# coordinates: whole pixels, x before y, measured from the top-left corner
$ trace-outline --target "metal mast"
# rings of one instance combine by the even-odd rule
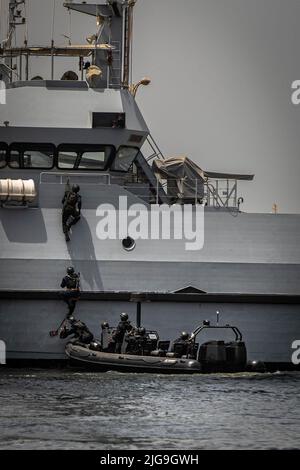
[[[22,80],[22,59],[25,59],[25,79],[29,80],[29,57],[47,56],[51,58],[51,79],[54,79],[54,60],[55,56],[68,57],[77,57],[81,60],[79,68],[83,78],[83,66],[87,67],[87,64],[96,65],[100,70],[101,76],[96,84],[100,88],[125,88],[130,89],[132,78],[133,24],[133,10],[137,0],[99,0],[98,4],[68,2],[63,5],[70,11],[75,11],[96,17],[97,32],[86,38],[87,43],[77,45],[71,44],[60,46],[54,45],[53,33],[54,29],[54,11],[53,13],[51,46],[31,46],[28,43],[27,33],[26,29],[23,46],[13,45],[13,39],[17,26],[22,25],[26,27],[27,23],[26,14],[26,0],[9,0],[9,25],[7,37],[0,47],[0,56],[5,60],[1,67],[12,82],[15,74],[18,80]],[[17,60],[18,62],[18,73],[17,69]]]
[[[123,76],[122,83],[124,87],[128,88],[131,83],[132,79],[132,59],[133,37],[133,10],[137,0],[128,0],[124,7],[124,28],[123,26],[124,34],[124,38],[123,40],[124,44],[123,67]]]
[[[19,79],[22,72],[22,57],[20,57],[19,74],[16,71],[17,66],[13,64],[13,54],[10,55],[9,52],[12,46],[12,42],[14,35],[16,31],[16,27],[21,25],[25,27],[27,20],[24,14],[23,9],[25,10],[25,0],[9,0],[9,4],[8,8],[9,12],[7,37],[3,44],[3,51],[8,51],[5,55],[5,60],[4,65],[6,68],[6,72],[9,72],[9,78],[12,82],[14,73]],[[25,38],[24,42],[26,48],[27,45],[27,38],[25,34]]]

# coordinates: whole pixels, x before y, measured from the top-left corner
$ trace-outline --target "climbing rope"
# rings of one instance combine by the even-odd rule
[[[71,9],[67,10],[69,11],[69,45],[73,44],[72,43],[72,13]]]
[[[53,6],[52,23],[51,40],[52,44],[54,44],[54,40],[55,24],[55,18],[56,4],[56,0],[53,0]]]

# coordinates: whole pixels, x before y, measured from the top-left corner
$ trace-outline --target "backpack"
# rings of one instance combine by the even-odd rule
[[[65,206],[68,206],[75,207],[77,203],[78,199],[77,194],[71,191],[67,194],[67,196],[65,202]]]
[[[71,275],[66,276],[68,277],[68,288],[71,289],[79,289],[80,287],[80,280],[78,275],[77,274],[70,276]]]

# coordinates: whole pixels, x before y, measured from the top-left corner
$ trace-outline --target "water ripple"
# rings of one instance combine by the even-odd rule
[[[68,370],[18,370],[0,369],[1,426],[0,431],[0,449],[194,449],[291,449],[300,448],[300,373],[250,374],[219,374],[191,376],[173,376],[108,373],[104,374],[81,373]]]

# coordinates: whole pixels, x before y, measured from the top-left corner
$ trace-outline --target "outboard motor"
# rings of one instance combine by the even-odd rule
[[[198,358],[200,363],[201,363],[205,372],[226,370],[226,347],[224,341],[211,341],[201,344]]]
[[[245,369],[247,362],[247,353],[245,343],[241,341],[234,341],[226,344],[226,354],[227,368],[232,371],[241,371]]]
[[[234,341],[226,343],[223,341],[209,341],[202,344],[198,354],[196,357],[202,366],[203,372],[232,372],[243,371],[247,369],[247,353],[245,344],[242,340],[242,334],[238,327],[232,325],[226,324],[222,326],[216,325],[211,325],[209,320],[205,320],[202,325],[200,325],[191,333],[191,339],[195,342],[197,335],[207,329],[217,331],[223,330],[229,331],[231,330],[235,337]],[[197,353],[197,349],[195,348],[194,354]]]

